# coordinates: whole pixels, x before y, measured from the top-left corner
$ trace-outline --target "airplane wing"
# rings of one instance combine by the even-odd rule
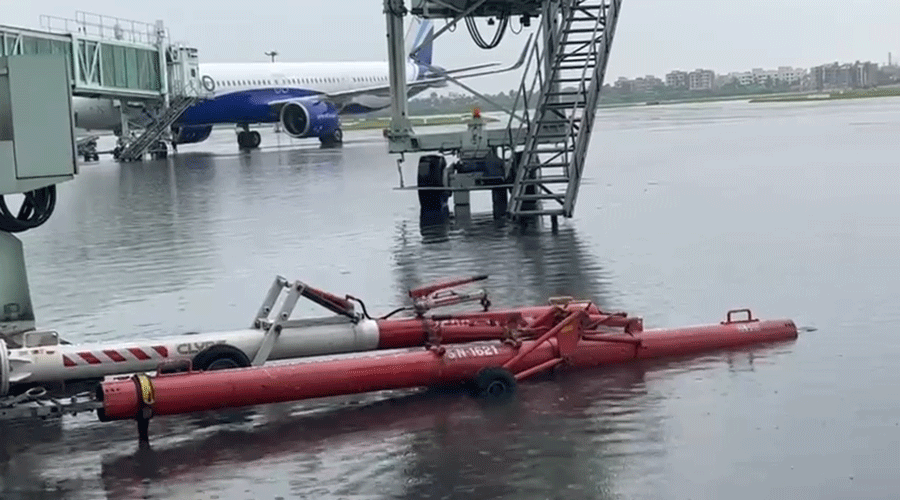
[[[323,93],[315,96],[311,96],[303,99],[316,98],[332,102],[338,109],[342,108],[354,98],[361,95],[390,91],[391,86],[382,84],[345,91],[329,93]],[[438,76],[423,79],[407,83],[407,89],[414,89],[436,83],[446,82],[446,78],[439,76],[482,69],[500,64],[493,62],[448,70],[432,67],[432,71]],[[461,79],[498,74],[515,70],[524,64],[532,35],[529,35],[529,39],[518,60],[513,64],[505,68],[484,71],[454,76],[455,79]],[[274,101],[270,101],[269,104],[277,113],[285,103],[296,101],[297,97]]]

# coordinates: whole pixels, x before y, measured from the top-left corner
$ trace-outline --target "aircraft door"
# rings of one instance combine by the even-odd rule
[[[212,93],[215,89],[215,81],[209,75],[199,75],[199,61],[196,47],[172,46],[169,51],[168,63],[169,91],[171,95],[200,95],[204,93]]]

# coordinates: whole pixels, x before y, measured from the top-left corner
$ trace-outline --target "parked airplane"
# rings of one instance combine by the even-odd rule
[[[243,129],[236,135],[240,149],[254,149],[260,146],[261,138],[259,132],[250,130],[250,124],[280,123],[283,130],[293,138],[318,138],[325,146],[342,143],[340,115],[363,114],[390,106],[389,65],[385,62],[325,62],[291,63],[270,62],[266,63],[215,63],[199,64],[199,80],[207,93],[207,97],[188,108],[172,126],[172,145],[204,142],[208,138],[215,124],[234,124]],[[432,65],[432,42],[421,43],[434,28],[429,19],[421,23],[407,66],[408,95],[413,96],[429,88],[447,86],[446,74],[458,79],[494,74],[514,70],[524,62],[525,51],[516,63],[507,68],[471,73],[466,73],[499,64],[487,63],[448,70]],[[112,100],[73,97],[76,127],[88,130],[120,130],[121,115]],[[126,106],[126,113],[131,122],[145,126],[153,120],[141,106]]]

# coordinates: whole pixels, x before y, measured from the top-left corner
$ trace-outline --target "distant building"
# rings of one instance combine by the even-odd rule
[[[614,87],[620,91],[630,93],[633,89],[633,82],[625,77],[620,77],[614,82]]]
[[[644,77],[639,77],[632,81],[632,89],[636,92],[649,92],[654,90],[658,87],[665,85],[663,81],[653,75],[647,75]]]
[[[735,82],[742,86],[760,85],[759,86],[784,84],[794,86],[802,83],[807,74],[807,70],[802,68],[795,68],[788,66],[782,66],[777,69],[769,69],[755,68],[750,71],[738,72],[734,72],[730,73],[718,81],[724,84]]]
[[[820,91],[833,89],[864,88],[877,86],[879,77],[878,64],[869,62],[861,63],[857,61],[851,64],[847,63],[840,64],[836,62],[831,64],[817,66],[811,69],[811,83],[814,88]]]
[[[815,89],[819,91],[841,88],[848,88],[850,85],[850,76],[849,65],[841,65],[836,62],[831,64],[816,66],[811,69],[812,83]]]
[[[878,63],[867,62],[861,63],[858,61],[853,65],[854,75],[853,83],[856,88],[866,88],[875,87],[878,85],[879,75]]]
[[[709,90],[713,89],[715,80],[715,74],[712,70],[698,69],[688,74],[688,88],[691,90]]]
[[[688,73],[683,71],[676,71],[669,72],[666,76],[665,84],[667,87],[678,88],[688,88]]]
[[[792,85],[801,83],[807,74],[807,70],[803,68],[793,68],[789,66],[780,66],[777,71],[777,80],[780,82]]]
[[[890,65],[879,67],[879,84],[889,85],[900,82],[900,65],[890,64]]]
[[[717,75],[715,84],[718,88],[727,85],[736,84],[742,86],[748,86],[753,84],[753,73],[744,71],[746,72],[732,72],[721,75]]]

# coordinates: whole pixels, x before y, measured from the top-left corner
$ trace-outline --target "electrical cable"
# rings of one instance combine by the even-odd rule
[[[6,204],[4,197],[0,194],[0,231],[12,233],[21,232],[38,227],[48,220],[54,210],[56,201],[56,188],[55,184],[25,193],[25,198],[16,217],[12,214]]]
[[[475,17],[471,16],[467,16],[465,19],[467,27],[471,37],[475,41],[476,45],[483,49],[491,49],[497,47],[505,34],[509,19],[509,15],[505,14],[499,19],[498,27],[490,44],[485,41],[479,31],[475,21]]]
[[[524,29],[524,24],[522,20],[522,18],[520,18],[519,23],[520,27],[518,31],[514,30],[512,24],[509,25],[509,30],[512,34],[517,35],[521,33]]]

